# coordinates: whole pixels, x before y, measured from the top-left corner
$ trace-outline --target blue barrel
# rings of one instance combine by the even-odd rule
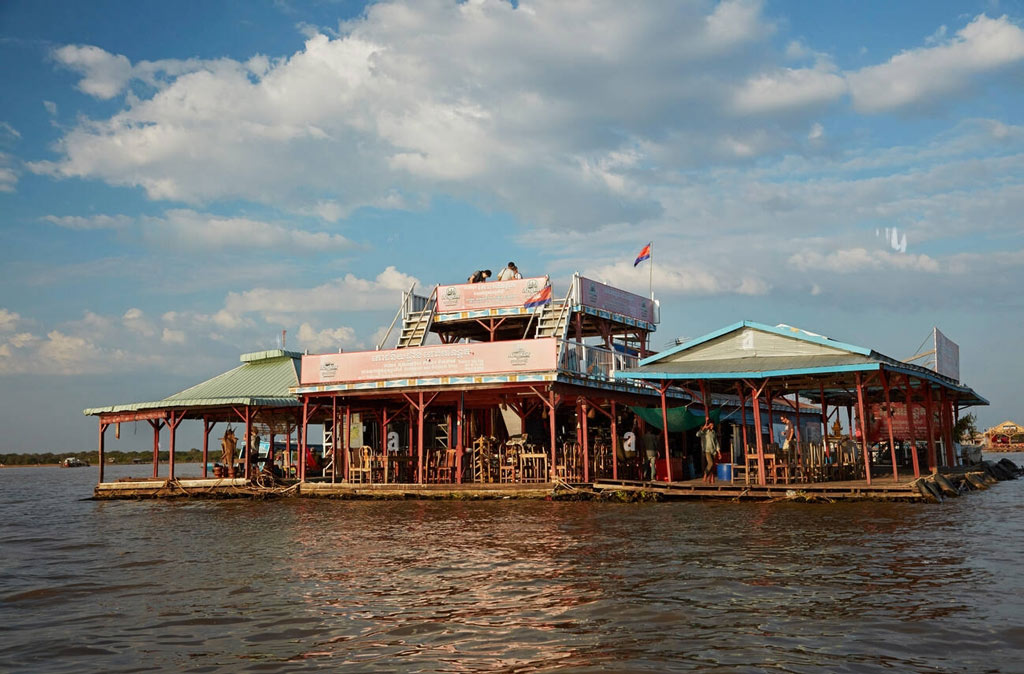
[[[717,480],[725,482],[732,482],[732,463],[721,463],[716,465],[717,471]]]

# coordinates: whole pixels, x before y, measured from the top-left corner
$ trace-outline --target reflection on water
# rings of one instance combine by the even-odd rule
[[[77,500],[89,494],[96,471],[48,469],[0,469],[3,554],[0,559],[0,670],[131,671],[156,668],[197,671],[381,670],[472,671],[557,669],[763,671],[1020,671],[1024,630],[1019,592],[1024,544],[1024,480],[937,505],[872,503],[828,505],[703,503],[621,504],[529,502],[444,502],[246,501],[94,502]],[[112,467],[113,478],[133,470]]]

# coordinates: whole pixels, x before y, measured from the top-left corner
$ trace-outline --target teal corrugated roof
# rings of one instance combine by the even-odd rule
[[[138,402],[83,410],[85,415],[137,411],[149,409],[192,407],[209,407],[231,405],[246,405],[280,407],[301,405],[289,389],[299,384],[300,354],[277,350],[242,355],[243,365],[158,401]]]

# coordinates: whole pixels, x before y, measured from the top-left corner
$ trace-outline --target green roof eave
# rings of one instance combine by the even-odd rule
[[[209,408],[243,405],[265,407],[301,407],[301,403],[296,397],[232,397],[226,398],[168,399],[157,401],[141,402],[84,409],[82,413],[86,416],[159,409],[200,408],[204,407]]]

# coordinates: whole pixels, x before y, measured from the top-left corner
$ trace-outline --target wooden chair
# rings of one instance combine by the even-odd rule
[[[445,449],[443,454],[439,452],[438,454],[440,461],[435,470],[435,482],[442,483],[449,483],[453,482],[456,461],[457,449]]]
[[[548,454],[540,452],[529,451],[519,454],[519,464],[520,480],[525,483],[530,482],[539,483],[548,481]]]
[[[370,447],[365,445],[360,447],[354,447],[350,449],[350,462],[349,471],[350,481],[354,483],[372,483],[372,451]]]

